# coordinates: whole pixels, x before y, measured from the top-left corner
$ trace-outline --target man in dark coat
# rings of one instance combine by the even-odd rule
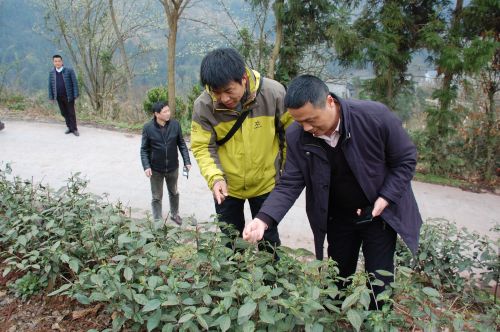
[[[64,67],[62,57],[59,55],[53,55],[53,62],[54,68],[49,72],[48,85],[48,91],[49,99],[57,101],[61,114],[64,118],[67,126],[66,134],[72,133],[76,136],[80,136],[77,127],[75,109],[75,100],[78,98],[79,94],[77,78],[73,69]]]
[[[177,187],[179,162],[178,159],[177,147],[180,150],[187,173],[191,167],[188,149],[184,140],[179,122],[171,118],[171,113],[169,107],[166,102],[158,102],[153,105],[154,118],[143,126],[142,141],[140,155],[145,174],[150,179],[152,195],[152,206],[153,218],[156,220],[162,220],[162,211],[163,181],[165,181],[168,189],[170,206],[170,219],[179,225],[182,225],[182,220],[178,213],[179,209],[179,195]]]
[[[296,122],[286,132],[287,146],[285,169],[280,181],[265,202],[256,217],[244,230],[244,238],[252,243],[260,240],[265,229],[281,220],[305,187],[307,215],[314,235],[316,255],[318,259],[323,259],[323,244],[326,235],[328,243],[328,256],[338,263],[340,277],[347,277],[355,273],[360,247],[362,247],[366,270],[387,284],[394,278],[377,274],[377,270],[394,271],[394,256],[397,233],[401,236],[410,249],[415,253],[417,249],[419,232],[422,221],[411,187],[411,182],[416,164],[416,148],[403,128],[399,119],[383,104],[371,101],[343,100],[330,93],[325,83],[312,75],[303,75],[294,79],[290,84],[284,100],[285,106]],[[375,294],[380,293],[384,287],[375,287]]]

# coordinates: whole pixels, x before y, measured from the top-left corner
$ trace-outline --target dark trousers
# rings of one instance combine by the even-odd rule
[[[177,215],[179,210],[179,194],[177,186],[178,176],[178,168],[173,171],[167,173],[152,171],[152,177],[151,175],[150,180],[152,195],[152,206],[153,218],[156,220],[163,220],[162,214],[163,184],[165,182],[167,187],[169,199],[170,207],[170,217],[174,219]]]
[[[220,206],[216,201],[215,203],[215,207],[219,222],[227,223],[233,225],[238,232],[240,237],[241,237],[245,226],[244,207],[245,200],[236,198],[228,195]],[[271,252],[274,247],[281,245],[277,225],[267,228],[264,234],[264,240],[270,243],[271,248],[265,249]],[[252,217],[253,219],[259,211],[262,205],[270,193],[266,194],[248,199]],[[225,234],[229,236],[229,231],[222,229]]]
[[[387,223],[380,218],[377,218],[373,221],[359,225],[354,224],[353,216],[338,216],[329,221],[327,233],[328,247],[328,256],[338,263],[339,275],[344,278],[348,277],[355,273],[359,254],[360,246],[365,260],[365,270],[370,273],[374,274],[376,278],[383,281],[386,286],[395,279],[393,277],[383,276],[377,273],[376,270],[385,270],[394,273],[394,257],[397,233]],[[384,290],[385,286],[373,286],[375,296]],[[375,309],[375,303],[373,297],[370,309]]]
[[[67,126],[69,130],[73,132],[78,130],[77,129],[76,116],[75,111],[74,100],[70,102],[68,101],[66,97],[58,96],[57,101],[61,114],[64,118]]]

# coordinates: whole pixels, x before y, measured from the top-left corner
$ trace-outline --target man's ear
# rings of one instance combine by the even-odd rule
[[[246,85],[246,84],[248,81],[248,76],[246,72],[243,74],[242,80],[241,81],[242,85]]]

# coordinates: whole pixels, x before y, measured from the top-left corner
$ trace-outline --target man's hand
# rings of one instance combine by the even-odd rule
[[[372,213],[373,217],[376,217],[381,215],[384,210],[389,204],[384,198],[380,197],[375,201],[374,206]]]
[[[212,188],[214,197],[218,204],[220,204],[226,199],[224,198],[228,196],[227,188],[227,184],[225,180],[219,180],[214,184],[213,189]]]
[[[251,243],[256,243],[256,242],[261,240],[263,237],[265,231],[268,227],[266,223],[260,219],[256,218],[255,218],[247,225],[245,227],[243,231],[243,239]]]
[[[190,164],[186,165],[185,165],[190,172],[192,165]]]
[[[152,176],[152,172],[151,168],[149,168],[144,171],[146,176],[149,178]]]
[[[373,209],[371,213],[373,218],[381,215],[384,210],[389,204],[384,198],[380,197],[375,201]],[[361,215],[362,211],[361,209],[356,209],[358,210],[356,212],[359,217]]]

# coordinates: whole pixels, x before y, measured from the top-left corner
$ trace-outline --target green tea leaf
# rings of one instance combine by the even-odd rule
[[[75,299],[82,304],[87,305],[91,303],[90,299],[85,295],[78,293],[74,295],[74,297]]]
[[[231,325],[231,320],[230,316],[226,314],[226,315],[221,316],[220,320],[219,325],[221,329],[221,331],[225,332],[225,331],[229,330],[229,329]]]
[[[182,324],[188,321],[195,316],[193,315],[195,314],[189,313],[184,315],[179,319],[178,323],[181,324]]]
[[[440,296],[439,292],[435,289],[430,287],[425,287],[421,290],[427,295],[433,297],[440,297]]]
[[[133,272],[131,268],[130,267],[126,267],[124,270],[123,274],[125,279],[128,281],[132,280],[133,274]]]
[[[147,319],[147,328],[148,332],[153,330],[154,329],[159,326],[161,317],[162,310],[156,310],[156,312]]]
[[[239,308],[238,313],[238,319],[249,316],[253,315],[254,311],[255,312],[257,305],[254,301],[249,301]]]
[[[147,312],[152,311],[160,307],[161,303],[162,303],[161,300],[157,299],[153,299],[153,300],[148,301],[145,306],[144,306],[142,310],[143,312]]]
[[[355,331],[360,331],[362,320],[360,315],[357,310],[349,309],[347,313],[347,317],[352,326],[357,330]]]
[[[52,292],[47,295],[49,296],[53,296],[59,294],[72,287],[72,284],[64,284],[64,285],[60,287],[60,288],[55,291]]]

